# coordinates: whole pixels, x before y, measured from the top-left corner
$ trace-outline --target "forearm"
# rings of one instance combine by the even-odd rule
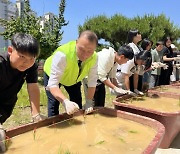
[[[136,88],[137,90],[138,84],[138,78],[139,80],[138,74],[134,74],[133,80],[134,86],[133,84],[135,90]]]
[[[112,84],[116,86],[117,87],[118,87],[118,83],[116,78],[112,78],[110,79],[112,83]]]
[[[173,61],[175,59],[173,58],[168,58],[165,56],[163,56],[163,61]]]
[[[40,111],[40,91],[37,83],[30,83],[32,84],[27,84],[27,88],[29,96],[29,98],[31,106],[31,111],[32,115],[35,115],[39,113]]]
[[[130,85],[129,76],[127,75],[124,76],[124,81],[125,83],[124,84],[126,88],[126,90],[130,90]]]
[[[88,87],[87,92],[87,98],[85,99],[91,99],[92,100],[94,96],[95,90],[97,88],[93,87]]]
[[[104,84],[109,87],[113,89],[114,89],[115,85],[109,80],[107,79],[103,81]]]
[[[62,102],[66,99],[67,99],[62,92],[59,87],[51,87],[53,88],[49,88],[52,95],[60,102]]]

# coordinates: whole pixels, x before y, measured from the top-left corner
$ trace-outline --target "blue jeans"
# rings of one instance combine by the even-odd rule
[[[72,101],[78,104],[78,105],[81,110],[82,106],[82,102],[81,89],[81,82],[78,82],[77,84],[70,86],[64,86],[65,89],[69,95],[71,101]],[[59,114],[59,102],[51,93],[51,92],[45,89],[47,97],[48,97],[48,117],[54,116]],[[44,86],[46,87],[48,85],[49,77],[45,72],[44,74]],[[59,84],[59,89],[61,86],[61,84]]]
[[[152,75],[150,77],[149,88],[152,88],[156,86],[159,86],[159,75],[150,74]]]
[[[150,78],[151,74],[151,70],[146,72],[143,74],[143,83],[149,83]]]

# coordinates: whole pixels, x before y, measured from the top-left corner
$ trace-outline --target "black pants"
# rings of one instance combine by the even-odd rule
[[[171,66],[169,66],[168,69],[164,70],[165,69],[161,68],[161,72],[159,82],[160,85],[169,85],[170,83],[170,77],[172,73],[173,69],[173,67]]]
[[[17,96],[13,96],[13,97],[8,98],[8,100],[3,100],[5,101],[1,100],[2,102],[0,104],[0,122],[1,124],[5,122],[11,115],[17,100]]]
[[[94,96],[94,100],[95,106],[104,107],[105,103],[105,96],[106,92],[104,83],[102,83],[98,85],[97,84]]]
[[[71,101],[72,101],[78,104],[78,105],[81,110],[82,106],[82,102],[81,89],[81,82],[78,82],[77,84],[70,86],[64,86],[65,89],[69,95]],[[59,114],[59,101],[52,95],[50,91],[46,90],[46,92],[48,99],[48,117],[54,116]],[[46,87],[48,85],[49,77],[48,75],[44,73],[44,86]],[[61,85],[62,84],[59,84],[59,88]]]
[[[134,76],[135,75],[131,75],[129,79],[130,83],[130,89],[133,93],[134,91],[134,78],[133,80]],[[138,75],[138,88],[136,88],[140,91],[142,91],[142,78],[143,76],[142,75]]]

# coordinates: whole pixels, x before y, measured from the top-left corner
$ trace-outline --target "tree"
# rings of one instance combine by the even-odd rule
[[[31,10],[29,0],[25,0],[25,6],[23,11],[22,16],[16,18],[12,17],[11,20],[0,19],[0,23],[5,29],[6,30],[2,33],[0,35],[4,36],[5,39],[11,39],[12,35],[13,35],[18,32],[26,33],[30,34],[36,38],[39,41],[40,45],[40,54],[39,58],[41,59],[45,59],[58,47],[59,43],[62,39],[63,31],[61,30],[63,26],[65,26],[69,23],[64,20],[65,2],[65,0],[61,0],[59,6],[59,15],[54,17],[54,25],[53,27],[51,21],[46,21],[45,27],[42,31],[41,29],[40,22],[41,17],[36,17],[35,13]]]
[[[48,20],[45,24],[45,28],[43,29],[42,36],[40,40],[41,48],[42,54],[41,52],[41,57],[45,57],[43,58],[50,56],[53,51],[59,46],[59,42],[62,40],[63,32],[62,30],[61,32],[62,27],[67,25],[69,23],[67,22],[66,22],[64,18],[65,4],[65,0],[61,0],[61,2],[59,6],[59,14],[58,16],[54,16],[54,24],[49,21]]]
[[[99,16],[90,18],[85,21],[83,25],[79,25],[79,32],[83,31],[84,30],[90,30],[94,31],[97,35],[99,39],[103,39],[108,42],[109,42],[110,46],[114,47],[117,50],[119,46],[125,43],[126,44],[128,31],[131,29],[138,29],[141,33],[143,38],[148,38],[154,42],[155,44],[158,40],[162,40],[167,36],[171,36],[177,45],[177,41],[180,37],[180,28],[176,26],[163,14],[159,15],[160,16],[149,15],[145,15],[142,17],[138,16],[133,18],[128,18],[124,16],[117,14],[115,14],[115,15],[109,18],[104,15]]]
[[[143,38],[148,38],[154,42],[155,43],[159,40],[164,40],[165,37],[170,36],[174,41],[175,43],[180,37],[180,28],[173,24],[173,22],[171,22],[169,18],[165,18],[167,17],[163,14],[162,14],[158,16],[150,15],[144,15],[143,17],[139,17],[139,16],[134,18],[133,21],[134,22],[138,23],[137,24],[136,28],[142,33]]]

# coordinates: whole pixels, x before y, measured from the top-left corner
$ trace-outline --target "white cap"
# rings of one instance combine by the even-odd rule
[[[172,49],[176,49],[177,47],[173,44],[171,44],[171,47]]]

